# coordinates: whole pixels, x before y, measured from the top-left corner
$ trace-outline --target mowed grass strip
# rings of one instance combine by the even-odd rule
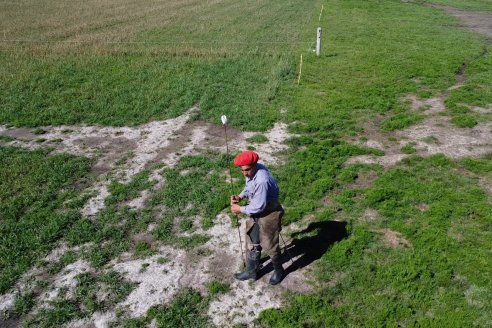
[[[64,155],[50,155],[48,151],[30,151],[1,147],[0,152],[0,293],[6,292],[13,284],[18,276],[28,269],[38,259],[46,255],[57,240],[61,238],[71,225],[80,219],[79,209],[83,203],[78,192],[74,188],[74,183],[86,174],[89,167],[88,159]]]

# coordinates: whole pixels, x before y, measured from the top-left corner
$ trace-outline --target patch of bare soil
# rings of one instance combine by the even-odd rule
[[[103,270],[114,270],[122,273],[125,278],[138,284],[135,290],[121,303],[103,313],[97,312],[90,318],[73,321],[66,327],[106,327],[117,319],[116,313],[123,313],[127,317],[137,317],[145,314],[152,305],[165,303],[172,299],[180,289],[188,286],[207,294],[206,283],[215,280],[230,284],[231,291],[215,299],[210,305],[209,314],[217,326],[230,326],[236,323],[250,324],[263,309],[282,306],[282,293],[286,290],[309,292],[311,288],[306,286],[306,280],[309,275],[309,267],[291,271],[280,286],[272,287],[267,283],[271,272],[267,272],[257,282],[238,282],[232,276],[239,269],[242,263],[236,227],[232,227],[228,216],[224,212],[216,218],[216,224],[206,232],[200,229],[193,232],[211,236],[207,243],[194,250],[187,251],[169,246],[162,246],[158,255],[138,260],[133,254],[124,254],[107,265]],[[191,114],[200,109],[192,108],[181,116],[165,121],[153,122],[136,127],[116,127],[83,126],[41,127],[44,133],[36,134],[34,129],[15,128],[0,126],[0,135],[11,137],[13,141],[0,141],[4,144],[32,149],[50,147],[59,153],[66,153],[94,158],[95,162],[93,172],[96,176],[96,182],[85,191],[93,194],[81,211],[85,217],[94,217],[103,208],[105,199],[109,196],[108,186],[112,178],[122,182],[129,182],[134,175],[157,162],[171,168],[185,155],[199,154],[209,150],[225,153],[224,127],[201,121],[188,122]],[[68,298],[76,287],[76,274],[93,270],[87,262],[80,260],[62,269],[57,275],[48,278],[49,284],[38,298],[33,314],[45,307],[58,296],[61,290],[68,290]],[[281,164],[281,153],[288,148],[283,142],[290,137],[286,124],[276,123],[272,129],[263,134],[268,138],[268,142],[254,145],[264,163],[271,164]],[[35,267],[20,278],[14,291],[0,296],[0,311],[4,312],[13,308],[16,296],[34,290],[36,278],[47,274],[46,267]],[[250,144],[247,140],[258,133],[244,132],[228,127],[229,148],[234,151],[244,150]],[[157,168],[151,174],[150,179],[156,182],[151,190],[144,190],[140,196],[127,202],[130,207],[144,208],[146,200],[154,190],[162,188],[165,183]],[[56,262],[69,248],[62,244],[48,255],[46,262]],[[148,240],[148,234],[135,235],[135,240]],[[268,267],[269,261],[263,264]],[[288,268],[289,262],[283,265]]]
[[[376,221],[379,217],[377,210],[371,208],[367,208],[364,212],[362,219],[365,221],[371,222]]]
[[[169,246],[162,246],[157,255],[143,259],[135,259],[131,253],[124,254],[107,265],[105,269],[118,271],[127,279],[138,284],[126,300],[104,313],[95,313],[91,318],[72,322],[68,327],[85,327],[89,324],[93,324],[97,327],[106,327],[117,319],[115,313],[124,313],[124,317],[138,317],[144,315],[152,305],[168,303],[182,288],[191,287],[203,293],[208,293],[206,283],[213,281],[219,281],[230,285],[230,291],[218,297],[211,302],[208,312],[214,324],[220,327],[228,327],[240,323],[248,325],[255,319],[262,310],[269,308],[277,308],[281,306],[283,301],[282,294],[287,290],[297,291],[305,283],[307,268],[293,272],[287,276],[279,286],[270,286],[268,282],[270,274],[265,275],[255,282],[249,281],[243,282],[233,279],[233,273],[237,271],[241,265],[241,254],[236,228],[232,226],[230,217],[226,213],[222,213],[217,216],[214,227],[204,231],[199,229],[193,233],[207,234],[211,237],[209,241],[195,250],[187,251]],[[289,268],[289,263],[284,263],[285,268]]]
[[[458,18],[463,22],[463,27],[474,32],[484,34],[492,39],[492,12],[467,11],[461,10],[446,6],[438,5],[433,5],[434,7],[439,8],[443,10],[449,14]]]
[[[440,114],[444,109],[445,94],[440,96],[426,100],[420,100],[411,94],[403,99],[412,102],[411,108],[415,110],[425,110],[421,113],[427,117],[419,124],[402,130],[385,133],[379,131],[380,118],[365,124],[363,136],[368,140],[361,142],[354,139],[348,141],[357,144],[380,149],[385,151],[385,156],[364,155],[351,157],[346,164],[359,163],[381,164],[385,167],[390,167],[410,155],[402,153],[401,148],[408,144],[412,145],[420,156],[428,156],[436,154],[443,154],[451,158],[475,157],[492,152],[492,122],[481,123],[472,128],[458,128],[451,124],[449,118]]]
[[[452,158],[457,158],[483,155],[492,151],[492,122],[479,124],[473,128],[457,128],[450,123],[448,118],[439,114],[445,111],[445,101],[451,90],[462,87],[466,77],[465,73],[466,65],[462,65],[457,75],[455,84],[438,96],[430,99],[422,100],[414,95],[407,95],[401,100],[411,102],[411,111],[419,111],[427,117],[422,123],[403,130],[389,133],[381,133],[379,127],[383,118],[379,117],[363,126],[364,130],[363,136],[368,139],[363,142],[353,139],[350,142],[373,148],[377,148],[385,151],[385,155],[380,157],[365,155],[353,157],[346,164],[359,163],[379,164],[385,167],[391,167],[409,155],[401,153],[401,147],[410,144],[417,149],[417,155],[426,156],[441,153]],[[484,34],[492,39],[492,12],[475,12],[459,10],[451,7],[436,5],[431,6],[439,8],[460,19],[463,23],[463,27],[475,32]],[[469,108],[473,111],[484,114],[490,113],[492,109],[488,106],[487,108],[475,107]]]
[[[402,247],[411,247],[411,243],[403,237],[401,233],[388,229],[383,229],[381,230],[377,231],[383,235],[383,242],[388,246],[393,248]]]
[[[39,128],[45,132],[37,135],[34,129],[0,127],[0,136],[12,137],[13,141],[2,143],[8,145],[36,149],[49,147],[60,153],[67,153],[97,159],[92,172],[97,176],[97,182],[86,191],[93,194],[82,210],[82,214],[87,217],[95,216],[104,206],[104,201],[109,195],[108,186],[112,179],[116,179],[121,182],[128,182],[137,173],[155,163],[161,163],[172,168],[182,156],[197,154],[204,150],[212,150],[225,153],[226,149],[225,142],[224,127],[201,121],[188,123],[191,114],[200,109],[194,106],[182,115],[176,118],[163,121],[156,121],[135,127],[66,126],[53,127],[49,126]],[[287,125],[283,123],[276,123],[272,129],[266,132],[268,142],[255,146],[260,155],[262,161],[268,164],[281,164],[280,154],[289,147],[283,142],[291,136],[287,131]],[[249,143],[245,140],[257,134],[253,132],[242,132],[232,128],[228,128],[229,147],[233,151],[245,150]],[[149,194],[144,192],[141,197],[128,204],[133,207],[142,207]],[[156,188],[162,185],[163,181],[159,178],[157,173],[152,175],[158,184]]]

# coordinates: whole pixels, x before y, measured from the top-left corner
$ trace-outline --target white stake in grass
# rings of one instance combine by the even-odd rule
[[[231,188],[231,195],[235,195],[234,191],[232,175],[231,165],[229,161],[229,150],[228,146],[227,129],[227,124],[228,120],[226,115],[222,115],[221,117],[221,121],[224,126],[226,145],[227,161],[229,169],[230,180]],[[238,232],[239,239],[241,251],[243,266],[246,266],[244,254],[242,244],[242,240],[240,230],[239,218],[236,214],[236,224]]]
[[[316,50],[316,54],[319,58],[320,55],[321,49],[321,36],[322,32],[321,27],[318,27],[317,30],[317,37]]]

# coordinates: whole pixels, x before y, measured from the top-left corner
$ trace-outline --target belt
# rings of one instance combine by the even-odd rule
[[[275,211],[280,205],[280,204],[277,200],[275,201],[274,201],[267,203],[267,205],[264,211],[260,213],[254,214],[251,215],[252,218],[256,220],[255,221],[260,218],[266,216],[271,213]]]

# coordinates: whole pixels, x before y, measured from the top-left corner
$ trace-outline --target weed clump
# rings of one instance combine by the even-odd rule
[[[209,302],[208,298],[204,297],[197,292],[191,289],[184,289],[176,296],[170,304],[162,306],[153,306],[148,310],[147,314],[150,319],[154,319],[159,327],[173,328],[174,327],[210,327],[210,320],[206,314]]]
[[[230,286],[227,284],[217,281],[211,281],[206,284],[206,286],[211,296],[212,295],[213,296],[219,294],[226,293],[230,290]]]

